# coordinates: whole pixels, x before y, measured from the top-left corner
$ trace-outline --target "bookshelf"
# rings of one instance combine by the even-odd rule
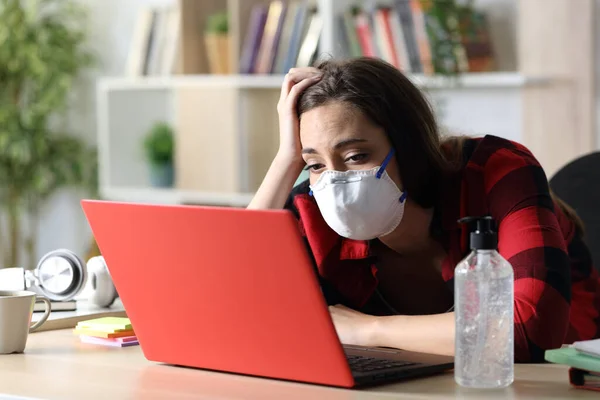
[[[172,74],[158,74],[147,76],[106,77],[99,80],[97,86],[98,135],[101,195],[107,199],[142,202],[179,204],[186,203],[242,207],[248,203],[270,164],[278,144],[278,124],[276,107],[283,74],[238,74],[253,8],[257,4],[270,5],[270,0],[178,0],[180,26],[177,63]],[[409,74],[410,78],[427,93],[440,116],[440,124],[455,133],[474,134],[490,133],[520,141],[540,152],[548,172],[568,157],[590,150],[592,130],[583,130],[577,133],[578,148],[572,146],[569,153],[556,157],[557,149],[562,147],[555,135],[550,138],[555,147],[549,150],[545,131],[557,132],[552,126],[553,116],[547,114],[541,119],[540,98],[553,94],[545,103],[558,104],[556,86],[573,88],[574,74],[557,73],[541,64],[533,66],[523,45],[545,39],[537,28],[524,23],[524,19],[540,19],[533,7],[525,7],[515,0],[477,0],[486,2],[511,3],[519,14],[519,26],[515,47],[519,52],[519,67],[514,71],[464,73],[457,79],[450,80],[438,75]],[[176,181],[173,188],[154,188],[149,185],[148,170],[140,143],[152,123],[161,120],[171,123],[176,131],[175,163]],[[227,48],[231,71],[227,74],[211,74],[203,33],[207,14],[224,11],[229,16],[229,37]],[[356,1],[344,0],[312,0],[307,3],[316,9],[323,21],[319,39],[318,55],[343,56],[341,33],[334,22]],[[582,114],[563,110],[560,114],[561,126]],[[574,35],[569,24],[563,21],[564,25],[554,24],[554,28]],[[576,33],[580,38],[594,33],[581,26]],[[592,103],[594,98],[580,97],[579,104]],[[568,2],[556,0],[555,4],[568,9]],[[393,5],[393,1],[376,1],[382,5]]]

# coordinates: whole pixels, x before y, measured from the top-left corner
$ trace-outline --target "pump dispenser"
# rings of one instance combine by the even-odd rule
[[[486,216],[482,217],[467,217],[460,220],[461,223],[468,223],[475,222],[476,228],[470,235],[470,245],[471,250],[497,250],[498,241],[497,234],[492,228],[493,220],[491,216]]]
[[[499,388],[509,386],[514,381],[514,275],[512,266],[497,252],[498,236],[493,227],[493,219],[489,216],[469,217],[461,219],[458,223],[471,223],[475,228],[470,234],[470,244],[471,252],[456,266],[455,273],[455,380],[460,386],[483,388]]]

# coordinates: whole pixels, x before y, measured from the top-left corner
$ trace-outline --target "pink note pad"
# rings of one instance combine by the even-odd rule
[[[135,336],[131,337],[117,338],[111,339],[94,337],[92,336],[80,335],[80,339],[83,343],[103,345],[107,346],[120,347],[124,347],[131,346],[140,344]],[[126,339],[128,340],[121,340]]]
[[[137,342],[137,336],[129,336],[125,337],[120,337],[111,339],[119,342]],[[110,339],[104,339],[106,340],[112,340]],[[105,338],[101,338],[103,339]]]

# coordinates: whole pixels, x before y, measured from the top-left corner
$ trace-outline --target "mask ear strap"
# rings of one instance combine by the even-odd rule
[[[376,175],[376,179],[380,179],[387,166],[394,154],[394,149],[392,148],[384,160],[381,166]]]
[[[406,201],[407,196],[407,192],[405,191],[404,191],[399,199],[400,203],[404,203],[405,199]]]

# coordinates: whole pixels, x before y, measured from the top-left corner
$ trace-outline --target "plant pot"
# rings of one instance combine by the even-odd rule
[[[164,164],[150,164],[150,182],[153,187],[168,188],[173,187],[174,183],[174,168],[172,163],[166,163]]]
[[[230,74],[229,46],[230,39],[228,34],[205,34],[204,38],[209,66],[209,70],[211,74]]]

